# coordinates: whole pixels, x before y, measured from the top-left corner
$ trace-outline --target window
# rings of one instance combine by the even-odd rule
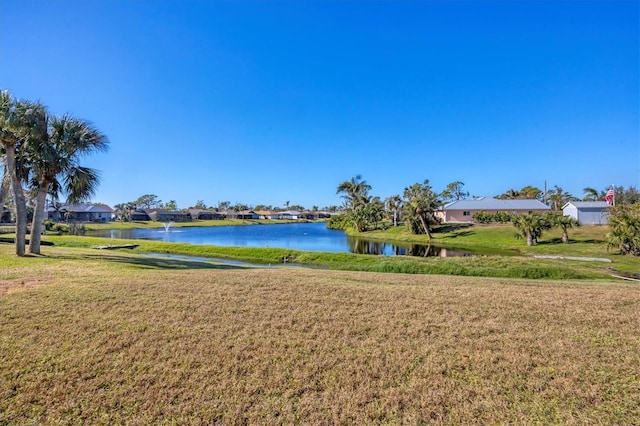
[[[471,216],[471,212],[469,211],[463,211],[463,216]]]

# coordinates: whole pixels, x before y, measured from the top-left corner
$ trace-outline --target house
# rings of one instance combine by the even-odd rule
[[[46,219],[58,222],[63,221],[96,222],[104,222],[111,221],[112,217],[113,209],[105,204],[80,203],[78,204],[65,204],[60,206],[56,206],[51,204],[45,208],[45,215]]]
[[[135,211],[131,212],[130,216],[130,220],[133,221],[151,221],[151,218],[144,209],[136,209]]]
[[[199,209],[189,209],[189,215],[191,216],[191,220],[218,220],[223,219],[224,215],[222,213],[215,211]]]
[[[166,209],[162,208],[153,208],[149,209],[143,209],[147,214],[153,221],[166,222],[187,222],[192,220],[192,216],[188,213],[184,213],[180,211],[170,211]]]
[[[290,220],[296,220],[300,218],[302,214],[298,211],[289,210],[287,211],[280,212],[280,217],[281,219]]]
[[[271,211],[267,210],[258,210],[254,212],[259,216],[259,219],[280,219],[280,216],[278,212]]]
[[[302,213],[302,217],[306,219],[311,220],[325,219],[331,217],[331,214],[323,211],[306,211]]]
[[[256,220],[260,218],[259,215],[255,212],[251,210],[247,210],[243,211],[238,211],[240,212],[232,211],[227,211],[225,216],[229,219],[240,219],[244,220],[251,219]]]
[[[606,201],[588,201],[586,202],[572,201],[565,204],[562,208],[563,213],[565,216],[569,216],[577,220],[580,225],[604,225],[608,224],[609,215],[608,210],[610,206]]]
[[[477,199],[465,200],[458,200],[447,204],[436,211],[436,216],[440,218],[443,222],[456,222],[460,223],[469,222],[473,222],[473,216],[475,213],[484,212],[492,214],[499,212],[505,212],[511,214],[526,214],[535,212],[539,213],[543,213],[550,210],[550,207],[535,199],[511,199],[505,200],[488,197],[482,197]]]

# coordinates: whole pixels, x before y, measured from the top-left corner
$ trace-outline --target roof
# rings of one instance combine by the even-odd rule
[[[505,200],[486,197],[469,200],[459,200],[451,202],[443,207],[444,210],[463,210],[467,211],[472,210],[494,210],[498,211],[521,210],[549,210],[550,207],[535,199],[521,199]]]
[[[66,204],[59,207],[58,211],[80,212],[105,213],[109,213],[114,212],[112,208],[104,204],[89,204],[81,203],[79,204]],[[47,207],[46,211],[56,211],[55,207],[51,205]]]
[[[606,202],[604,201],[571,201],[567,203],[561,208],[563,209],[570,205],[572,205],[577,208],[607,208],[611,206]]]

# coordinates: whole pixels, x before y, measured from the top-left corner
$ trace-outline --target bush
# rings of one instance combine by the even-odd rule
[[[340,214],[339,215],[335,215],[329,218],[327,222],[327,228],[330,229],[342,230],[346,230],[352,227],[352,222],[348,214]]]
[[[622,254],[629,255],[640,256],[640,204],[635,204],[631,205],[622,205],[609,208],[609,225],[612,229],[606,236],[608,247],[617,247]]]
[[[51,230],[57,232],[68,233],[69,231],[69,227],[67,226],[69,225],[58,223],[52,226]]]
[[[492,222],[493,220],[493,215],[484,211],[483,211],[476,213],[472,216],[474,221],[478,223],[487,224]]]

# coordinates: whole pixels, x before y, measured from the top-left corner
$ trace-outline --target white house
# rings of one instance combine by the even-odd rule
[[[610,205],[604,201],[590,201],[584,202],[576,201],[572,201],[565,204],[562,208],[564,215],[569,216],[577,220],[580,225],[604,225],[608,224],[608,217],[609,219],[608,209]]]
[[[485,197],[475,199],[454,201],[444,206],[435,213],[444,222],[472,222],[474,213],[484,212],[493,214],[499,212],[505,212],[511,214],[526,214],[536,212],[543,213],[551,209],[550,207],[535,199],[509,199],[505,200]]]

